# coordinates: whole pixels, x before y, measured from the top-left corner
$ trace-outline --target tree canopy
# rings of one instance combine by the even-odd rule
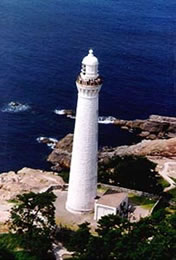
[[[118,185],[124,187],[132,189],[140,190],[148,192],[157,194],[162,192],[162,186],[158,183],[157,178],[158,174],[155,170],[156,164],[148,160],[147,158],[139,156],[133,156],[117,157],[118,156],[108,160],[107,163],[100,163],[99,166],[98,178],[99,182],[106,183],[114,185]]]
[[[164,211],[158,211],[153,216],[142,219],[136,223],[131,223],[126,219],[122,219],[114,215],[105,216],[99,221],[97,231],[96,229],[97,235],[93,235],[90,233],[88,223],[83,226],[81,225],[75,235],[74,240],[69,244],[73,245],[72,250],[76,250],[75,259],[84,260],[89,260],[93,259],[102,260],[142,260],[161,260],[166,259],[175,260],[176,250],[176,215],[166,216]],[[74,245],[73,241],[78,241],[81,233],[85,238],[86,236],[87,243],[83,240],[79,239],[80,247]],[[89,231],[89,239],[87,234]],[[83,234],[85,231],[85,236]]]
[[[11,213],[11,221],[10,231],[18,237],[19,245],[23,248],[30,251],[30,252],[39,257],[36,259],[45,259],[44,256],[47,255],[48,250],[52,250],[52,244],[56,228],[55,219],[55,211],[54,202],[56,198],[53,192],[35,193],[32,192],[17,196],[18,203],[12,208]]]

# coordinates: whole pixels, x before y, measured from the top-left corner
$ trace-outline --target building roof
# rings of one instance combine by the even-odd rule
[[[83,58],[82,63],[85,65],[94,66],[99,64],[98,59],[94,56],[93,51],[94,50],[90,49],[88,55],[87,56]]]
[[[108,193],[104,194],[101,198],[97,200],[96,204],[99,204],[108,206],[113,207],[118,207],[121,202],[127,197],[128,197],[128,194],[126,193]]]

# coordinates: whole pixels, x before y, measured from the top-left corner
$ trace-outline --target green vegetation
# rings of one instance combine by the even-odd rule
[[[176,178],[172,177],[171,178],[176,184]]]
[[[0,258],[0,259],[4,259],[31,260],[48,260],[54,259],[51,253],[52,246],[55,236],[56,227],[55,222],[55,208],[53,204],[56,198],[56,197],[52,192],[36,193],[31,192],[22,195],[18,195],[17,198],[18,204],[14,205],[11,212],[10,234],[4,234],[0,236],[0,245],[1,251],[8,255],[6,258]]]
[[[163,189],[164,189],[170,186],[170,185],[164,178],[160,177],[156,180],[158,180],[158,183],[162,185]]]
[[[58,234],[65,246],[70,250],[75,252],[74,259],[83,260],[88,260],[92,259],[96,260],[141,260],[139,259],[148,260],[161,260],[166,259],[175,260],[176,250],[176,215],[167,216],[163,210],[160,210],[150,217],[142,219],[136,223],[131,223],[126,219],[122,219],[117,216],[111,215],[103,217],[98,223],[98,226],[96,230],[97,235],[91,234],[89,224],[87,223],[80,225],[78,231],[70,233],[68,230],[60,230],[60,234]]]
[[[176,202],[176,187],[175,189],[172,189],[167,193],[171,195],[171,199]]]
[[[133,189],[140,190],[156,194],[160,194],[163,190],[162,186],[157,180],[158,174],[155,170],[156,164],[155,164],[144,157],[138,156],[127,156],[123,157],[115,157],[109,160],[105,163],[99,164],[98,177],[98,181],[104,183],[115,185],[117,185],[128,188]]]
[[[106,187],[100,184],[98,184],[97,187],[97,191],[98,193],[102,193],[102,194],[106,192],[109,188]]]
[[[8,203],[17,204],[19,203],[19,200],[15,199],[11,199],[7,201]]]
[[[58,176],[62,177],[65,182],[68,183],[69,179],[69,171],[61,171],[63,172],[59,172],[58,175]]]
[[[156,202],[156,200],[155,199],[151,199],[144,196],[138,196],[131,193],[131,195],[130,193],[129,196],[128,195],[130,204],[139,205],[144,208],[146,209],[150,209],[148,210],[152,209],[152,208]]]
[[[171,213],[176,213],[176,188],[175,188],[171,190],[167,193],[170,195],[170,202],[168,208],[167,206],[167,210]]]

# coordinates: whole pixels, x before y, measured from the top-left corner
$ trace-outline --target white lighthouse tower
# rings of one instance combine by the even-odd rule
[[[69,182],[68,195],[66,205],[67,210],[74,213],[80,213],[87,212],[93,210],[94,204],[94,200],[96,196],[97,182],[97,161],[98,139],[98,102],[99,92],[101,88],[102,84],[102,80],[98,72],[98,59],[93,55],[93,50],[89,50],[89,54],[82,60],[82,67],[81,72],[76,81],[78,92],[78,96],[74,136],[72,157]]]

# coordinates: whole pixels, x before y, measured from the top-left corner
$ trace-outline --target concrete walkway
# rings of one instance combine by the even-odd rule
[[[166,192],[172,189],[176,188],[176,184],[174,180],[169,176],[169,167],[171,166],[175,166],[176,168],[176,162],[166,162],[165,164],[164,162],[164,167],[158,172],[161,176],[162,177],[170,184],[170,186],[165,188],[164,191],[165,192]]]
[[[58,245],[54,244],[53,247],[53,252],[55,256],[56,260],[61,260],[65,259],[63,257],[66,255],[72,257],[70,256],[74,253],[73,252],[69,252],[64,246],[63,248],[63,245],[59,243]]]
[[[56,190],[54,192],[57,197],[55,204],[56,210],[56,222],[58,225],[60,224],[64,226],[64,225],[70,228],[75,229],[79,226],[78,225],[87,221],[88,222],[91,224],[92,229],[95,229],[96,227],[96,222],[94,219],[94,217],[93,212],[81,214],[74,214],[66,210],[65,207],[67,196],[67,191]]]

